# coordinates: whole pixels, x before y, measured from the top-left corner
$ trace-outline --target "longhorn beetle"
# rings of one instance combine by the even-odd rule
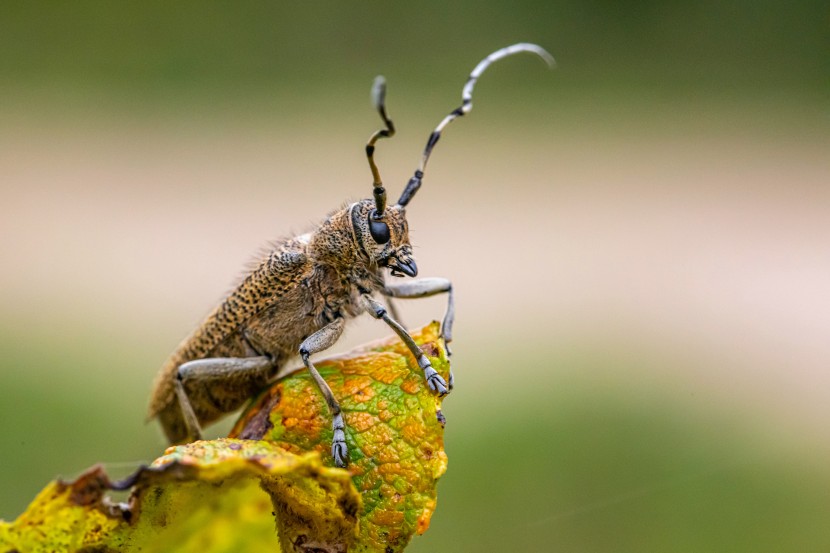
[[[365,150],[373,178],[373,199],[360,200],[331,214],[312,232],[279,240],[243,280],[173,352],[157,374],[150,401],[148,419],[158,418],[169,441],[174,444],[201,437],[201,427],[238,408],[277,375],[278,370],[298,353],[323,395],[333,418],[332,455],[336,466],[345,466],[348,459],[344,420],[337,400],[309,357],[332,346],[342,333],[346,319],[365,312],[389,325],[414,355],[430,389],[441,396],[452,389],[452,375],[448,383],[439,375],[396,317],[392,298],[419,298],[446,292],[449,300],[440,333],[447,344],[451,341],[454,314],[453,291],[449,279],[428,277],[401,284],[386,284],[382,270],[388,268],[393,276],[415,277],[418,271],[409,240],[405,208],[421,186],[426,164],[446,125],[472,110],[472,91],[479,76],[495,61],[522,52],[535,53],[552,67],[555,62],[549,53],[535,44],[520,43],[493,52],[474,68],[462,90],[462,105],[448,114],[431,133],[418,166],[395,205],[387,206],[386,194],[374,157],[375,142],[395,134],[395,127],[385,112],[385,79],[376,77],[372,90],[372,101],[386,127],[371,134]],[[375,298],[377,294],[387,297],[389,311]]]

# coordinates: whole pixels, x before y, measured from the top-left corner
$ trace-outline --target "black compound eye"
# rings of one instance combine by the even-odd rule
[[[390,241],[390,231],[388,226],[385,222],[374,219],[374,211],[368,218],[370,233],[374,241],[378,244],[384,244]]]

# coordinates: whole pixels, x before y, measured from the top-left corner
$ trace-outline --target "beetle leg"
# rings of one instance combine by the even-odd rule
[[[199,423],[189,399],[184,389],[181,375],[177,374],[174,384],[174,389],[181,411],[182,419],[185,424],[187,439],[183,441],[194,441],[202,439],[202,434],[201,427]],[[177,442],[182,441],[171,436],[170,432],[167,432],[168,438],[171,442]]]
[[[402,327],[407,328],[401,317],[400,313],[394,300],[389,296],[384,297],[384,302],[386,306],[389,311],[392,318],[400,323]]]
[[[442,293],[448,293],[448,306],[442,323],[441,332],[442,338],[449,344],[452,340],[452,328],[454,320],[454,296],[451,282],[447,279],[438,277],[424,278],[400,283],[386,284],[381,291],[383,295],[392,298],[410,299],[427,297]]]
[[[332,454],[335,464],[339,467],[345,467],[348,460],[348,451],[345,439],[345,426],[340,407],[330,388],[309,359],[310,355],[327,349],[333,345],[343,332],[345,320],[342,318],[338,318],[333,321],[304,340],[299,349],[303,362],[308,369],[325,399],[333,418],[332,427],[333,432],[332,447]]]
[[[386,297],[407,299],[427,297],[442,293],[448,293],[447,309],[441,327],[441,335],[445,342],[448,356],[452,353],[449,344],[452,340],[452,328],[454,320],[454,297],[452,283],[446,278],[423,278],[405,282],[385,285],[381,291]],[[454,382],[452,370],[450,371],[449,380],[449,390],[453,388]],[[397,318],[394,311],[390,309],[393,318]]]
[[[425,378],[430,389],[442,396],[449,392],[446,381],[435,370],[423,352],[404,328],[388,314],[386,308],[368,294],[364,294],[362,297],[364,301],[364,309],[376,319],[381,319],[385,322],[395,331],[417,360],[419,367],[423,370]]]
[[[267,356],[244,358],[210,358],[194,360],[184,363],[178,367],[174,386],[187,436],[182,436],[174,428],[164,427],[169,439],[173,442],[181,442],[182,438],[201,439],[201,430],[197,412],[213,412],[227,413],[236,409],[256,391],[264,386],[272,376],[275,368],[274,362]]]
[[[407,328],[407,326],[403,320],[397,307],[396,303],[393,299],[391,295],[384,293],[384,302],[389,311],[392,318],[398,322],[399,322],[402,327]],[[380,272],[377,274],[379,274],[384,283],[384,288],[380,289],[383,290],[388,286],[387,281],[386,275]]]

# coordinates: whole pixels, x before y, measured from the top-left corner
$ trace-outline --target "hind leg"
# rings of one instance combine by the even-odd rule
[[[174,383],[179,413],[168,413],[159,418],[170,443],[176,443],[201,439],[202,434],[200,420],[210,422],[223,414],[231,412],[238,408],[255,393],[266,385],[272,376],[276,367],[273,361],[267,356],[244,358],[209,358],[196,360],[184,363],[178,367]]]

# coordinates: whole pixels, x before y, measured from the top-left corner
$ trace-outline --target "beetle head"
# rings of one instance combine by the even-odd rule
[[[402,206],[396,205],[386,207],[382,213],[378,214],[374,200],[366,199],[353,205],[351,211],[352,226],[360,248],[370,261],[380,267],[389,267],[393,276],[408,276],[413,277],[417,275],[417,266],[412,255],[412,247],[409,240],[408,227],[405,210]]]

